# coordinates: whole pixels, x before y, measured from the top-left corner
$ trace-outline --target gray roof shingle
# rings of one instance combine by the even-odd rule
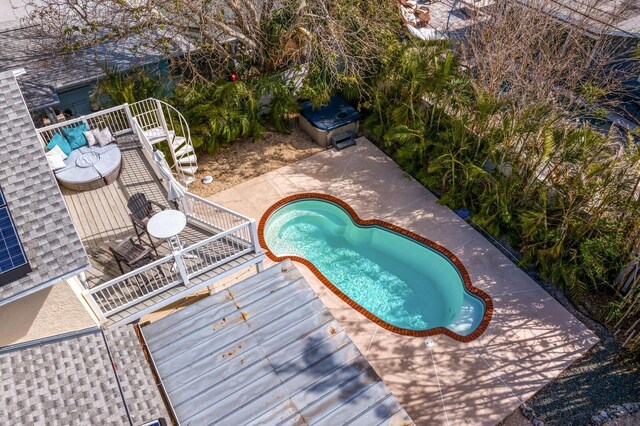
[[[63,425],[80,424],[120,425],[129,424],[128,407],[132,423],[138,425],[160,417],[169,420],[165,407],[132,326],[114,328],[103,335],[97,327],[72,335],[10,350],[0,350],[0,424],[59,424]],[[112,365],[107,347],[111,350],[117,376]],[[119,391],[118,378],[124,394]]]
[[[2,157],[0,164],[0,186],[4,194],[16,228],[32,270],[28,275],[17,280],[0,286],[0,305],[14,299],[59,282],[65,277],[89,268],[89,261],[84,248],[70,217],[62,196],[44,155],[30,116],[15,78],[11,72],[1,72],[0,77],[0,150]]]
[[[141,424],[162,417],[169,421],[169,416],[161,396],[161,391],[152,374],[133,326],[118,326],[106,328],[104,332],[110,348],[113,361],[116,366],[120,380],[125,400],[134,424]]]
[[[129,421],[126,412],[110,362],[102,334],[97,329],[88,334],[0,354],[0,418],[3,424],[125,424]]]

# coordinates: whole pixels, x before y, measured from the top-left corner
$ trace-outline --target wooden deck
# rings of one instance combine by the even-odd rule
[[[136,235],[127,206],[127,201],[133,194],[144,193],[148,199],[155,201],[168,208],[172,207],[166,197],[166,191],[146,159],[136,138],[132,134],[117,138],[117,142],[122,151],[123,165],[121,175],[113,184],[95,190],[79,192],[61,188],[72,219],[84,244],[92,266],[86,273],[88,287],[92,288],[123,275],[108,248],[109,243]],[[249,253],[196,277],[186,286],[182,285],[168,289],[164,292],[156,295],[110,317],[109,323],[126,322],[131,318],[137,318],[137,313],[168,304],[181,297],[185,297],[214,280],[227,275],[240,268],[245,268],[263,259],[263,255]],[[215,235],[213,231],[189,223],[186,228],[179,236],[181,241],[186,247]],[[167,256],[170,252],[167,242],[158,241],[157,258]],[[229,250],[222,239],[220,248],[214,249],[221,253]],[[145,243],[149,235],[143,235],[142,238]]]
[[[155,201],[169,209],[170,205],[165,195],[166,191],[146,160],[137,141],[133,135],[126,135],[116,140],[122,151],[123,165],[121,176],[112,184],[95,190],[79,192],[61,188],[73,221],[86,248],[92,267],[86,274],[90,289],[121,275],[119,268],[108,248],[109,243],[136,235],[128,213],[127,202],[130,196],[137,193],[144,193],[148,199]],[[212,236],[212,232],[189,224],[179,236],[184,245],[189,245]],[[160,257],[169,254],[168,243],[157,241],[161,244],[157,249]],[[145,234],[143,241],[147,239]]]

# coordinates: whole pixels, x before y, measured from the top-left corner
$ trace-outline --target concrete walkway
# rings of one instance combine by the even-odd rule
[[[488,328],[481,337],[470,343],[459,343],[445,336],[434,336],[434,347],[426,347],[424,338],[415,338],[394,334],[369,321],[333,294],[304,266],[295,264],[415,422],[420,425],[445,424],[494,424],[504,418],[596,343],[597,337],[479,234],[447,208],[438,204],[436,197],[398,167],[392,160],[365,138],[359,138],[357,146],[340,152],[328,150],[297,163],[266,174],[211,197],[216,202],[259,220],[267,208],[280,199],[299,192],[322,192],[338,197],[350,204],[362,219],[382,219],[417,233],[448,248],[464,263],[475,286],[487,292],[494,300],[494,315]]]

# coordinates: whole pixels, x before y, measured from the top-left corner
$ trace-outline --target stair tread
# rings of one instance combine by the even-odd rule
[[[183,147],[175,151],[176,156],[180,156],[194,152],[194,150],[192,146],[190,145],[184,145]]]
[[[177,159],[177,163],[184,165],[187,164],[196,163],[197,161],[197,156],[195,155],[190,155],[185,157],[179,158]]]
[[[197,172],[198,168],[197,166],[184,166],[178,165],[177,168],[178,169],[183,172],[189,174],[193,175]]]

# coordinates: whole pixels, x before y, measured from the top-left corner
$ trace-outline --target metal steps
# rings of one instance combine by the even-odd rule
[[[175,132],[171,131],[167,133],[160,127],[155,127],[150,129],[145,130],[144,133],[147,138],[151,144],[156,144],[165,141],[167,141],[175,135]]]
[[[184,156],[180,158],[177,160],[177,164],[184,165],[190,165],[194,164],[197,160],[197,159],[196,155],[190,155],[188,156]]]
[[[195,175],[196,171],[197,173],[198,167],[196,166],[188,166],[179,168],[185,173],[191,175]]]
[[[185,144],[180,148],[175,150],[175,153],[177,157],[193,153],[194,152],[194,148],[191,145]]]

